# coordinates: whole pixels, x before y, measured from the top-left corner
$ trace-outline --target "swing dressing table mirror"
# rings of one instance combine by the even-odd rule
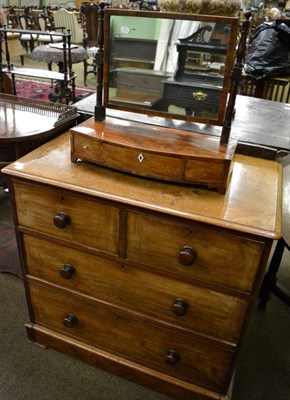
[[[226,104],[230,86],[230,77],[234,61],[238,22],[236,18],[232,18],[200,15],[145,12],[133,16],[131,11],[123,12],[108,9],[105,14],[105,23],[104,94],[104,101],[106,107],[152,115],[220,125],[224,123]]]
[[[238,18],[232,17],[115,9],[104,9],[103,28],[99,50],[104,43],[102,58],[97,79],[97,104],[94,121],[85,122],[85,127],[79,126],[71,130],[71,161],[83,160],[144,177],[180,183],[201,185],[225,193],[231,174],[231,166],[237,142],[229,139],[231,122],[234,108],[236,90],[231,79],[232,73],[243,52],[240,48],[245,46],[245,33],[239,45],[240,53],[236,58],[236,51],[238,32]],[[223,130],[221,138],[206,135],[159,127],[153,124],[155,118],[164,118],[222,126]],[[129,121],[121,116],[124,111],[134,113],[138,122],[138,114],[145,114],[152,118],[152,125]],[[105,111],[108,108],[120,111],[120,118],[105,117]],[[103,90],[99,89],[103,83]]]

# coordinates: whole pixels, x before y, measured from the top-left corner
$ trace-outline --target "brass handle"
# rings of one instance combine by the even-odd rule
[[[70,223],[71,219],[70,219],[69,215],[64,212],[59,212],[58,214],[54,216],[53,221],[54,225],[59,229],[63,229]]]
[[[179,298],[175,300],[172,306],[172,311],[175,315],[180,316],[184,316],[187,311],[188,307],[188,303],[183,299]]]
[[[76,316],[72,314],[66,314],[63,320],[64,327],[65,326],[69,328],[71,328],[75,327],[78,322],[78,320]]]
[[[197,253],[196,252],[191,246],[184,246],[181,250],[178,257],[179,262],[184,265],[188,266],[193,264],[196,258]]]
[[[75,268],[71,265],[66,263],[63,266],[59,271],[60,276],[65,279],[69,279],[73,276],[75,272]]]
[[[176,351],[172,350],[168,350],[166,354],[165,359],[166,363],[172,365],[176,365],[178,362],[180,358],[179,354]]]
[[[206,100],[208,95],[205,93],[201,91],[197,91],[199,92],[193,92],[192,95],[193,99],[197,101],[204,101]]]

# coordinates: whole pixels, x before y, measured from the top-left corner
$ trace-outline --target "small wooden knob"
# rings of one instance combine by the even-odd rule
[[[78,322],[78,321],[77,317],[72,314],[66,314],[63,320],[64,327],[65,326],[69,328],[71,328],[75,327]]]
[[[176,365],[178,362],[180,358],[179,354],[176,351],[172,350],[168,350],[166,354],[165,359],[166,363],[172,365]]]
[[[70,279],[73,275],[75,273],[75,269],[72,265],[65,263],[63,266],[59,271],[60,276],[65,279]]]
[[[178,259],[181,264],[188,266],[193,264],[196,258],[197,253],[196,252],[191,246],[183,246],[179,254]]]
[[[70,219],[69,215],[64,212],[59,212],[58,214],[54,216],[53,221],[54,225],[59,229],[63,229],[70,223]]]
[[[188,308],[188,303],[183,299],[179,298],[175,300],[172,307],[172,311],[175,315],[180,316],[186,315],[185,314]]]

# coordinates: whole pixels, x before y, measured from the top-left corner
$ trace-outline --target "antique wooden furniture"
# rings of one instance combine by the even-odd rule
[[[1,40],[1,48],[5,46],[5,56],[6,60],[4,61],[1,55],[0,60],[0,87],[4,86],[3,85],[2,72],[11,75],[13,87],[13,94],[16,95],[16,89],[15,80],[17,76],[25,76],[53,80],[58,81],[58,86],[56,90],[57,93],[56,100],[61,103],[63,99],[69,104],[75,101],[75,81],[76,77],[72,69],[71,44],[71,34],[69,31],[66,33],[56,33],[48,32],[48,36],[53,36],[62,37],[62,43],[51,44],[55,46],[60,45],[59,51],[62,57],[61,69],[59,72],[28,68],[16,67],[11,63],[9,48],[8,34],[9,32],[18,34],[27,32],[15,29],[8,29],[5,27],[0,29],[0,31],[3,35],[3,40]],[[37,36],[45,34],[41,31],[31,31],[29,33]]]
[[[78,116],[77,111],[75,107],[18,97],[11,95],[0,93],[0,169],[9,163],[16,160],[25,154],[31,151],[45,142],[68,129],[75,124]],[[6,182],[0,172],[0,184],[6,187]]]
[[[190,99],[186,94],[186,88],[180,87],[184,73],[186,56],[188,46],[195,47],[196,55],[215,53],[223,55],[220,65],[224,66],[217,71],[209,57],[206,68],[195,69],[194,80],[191,75],[191,82],[197,80],[202,82],[197,90],[192,89],[191,92],[201,92],[202,83],[208,80],[219,80],[219,85],[215,87],[217,94],[217,104],[212,111],[213,116],[196,115],[188,114],[186,119],[219,125],[224,124],[227,97],[230,87],[230,72],[233,68],[238,24],[237,19],[211,16],[184,14],[178,14],[174,19],[171,13],[138,12],[109,9],[105,9],[104,76],[105,85],[104,98],[105,106],[123,110],[134,109],[138,112],[155,115],[159,112],[160,116],[184,119],[184,112],[167,110],[167,106],[170,96],[167,92],[173,81],[179,88],[179,97],[175,92],[175,97],[184,98],[188,97],[188,101],[193,109],[197,102],[192,94]],[[141,105],[134,101],[139,92],[147,94],[149,102],[151,93],[158,85],[153,80],[146,85],[128,84],[127,90],[131,95],[131,102],[122,99],[119,89],[123,89],[118,82],[118,73],[128,68],[126,82],[129,82],[129,75],[137,75],[133,68],[142,70],[144,76],[147,69],[148,73],[159,73],[159,84],[162,88],[159,92],[159,108],[152,110],[148,109],[146,101]],[[227,30],[228,34],[226,43],[222,45],[218,42],[213,45],[211,41],[211,26],[218,26]],[[196,44],[187,43],[188,32],[192,34],[188,38],[195,37]],[[126,56],[122,46],[123,42],[128,43]],[[200,103],[208,102],[206,98],[198,98]],[[207,37],[200,33],[206,31]],[[166,73],[169,77],[164,76]],[[142,41],[146,46],[142,45]]]
[[[217,116],[219,112],[221,91],[222,91],[226,61],[227,49],[227,40],[218,39],[212,35],[209,40],[205,39],[206,34],[215,30],[224,31],[225,36],[230,29],[227,25],[216,23],[214,29],[209,25],[202,26],[196,32],[185,38],[180,38],[176,45],[176,49],[178,53],[177,68],[173,78],[164,80],[164,86],[163,103],[165,110],[172,104],[176,106],[184,108],[187,115],[193,115],[200,117],[209,113]]]
[[[70,30],[71,34],[72,34],[71,41],[72,43],[77,44],[82,44],[83,40],[83,32],[81,27],[79,24],[78,20],[77,15],[74,11],[70,11],[64,8],[59,8],[61,9],[54,10],[50,10],[49,15],[53,17],[54,23],[54,29],[59,29],[63,27],[66,30]]]
[[[279,282],[279,270],[283,255],[285,250],[290,251],[290,179],[290,155],[281,158],[281,162],[283,166],[283,190],[282,213],[282,236],[278,241],[276,246],[267,272],[264,278],[260,292],[260,300],[259,307],[264,310],[272,294],[276,296],[290,307],[290,289],[282,286]]]
[[[84,64],[84,83],[86,87],[87,75],[92,73],[92,74],[96,75],[97,66],[96,59],[98,40],[98,29],[99,31],[98,22],[98,15],[99,7],[97,3],[88,1],[90,2],[83,2],[80,8],[81,16],[81,21],[83,32],[83,46],[86,50],[90,60],[86,60]]]
[[[216,189],[221,193],[225,193],[230,180],[232,170],[231,166],[237,143],[229,138],[238,78],[241,71],[240,63],[245,45],[247,25],[243,25],[242,38],[239,44],[234,75],[235,80],[230,78],[234,64],[238,25],[238,18],[183,14],[177,14],[177,18],[171,13],[114,10],[109,8],[104,10],[105,31],[104,50],[104,76],[102,75],[103,65],[99,64],[96,99],[95,120],[101,122],[92,129],[74,129],[72,133],[72,161],[79,159],[143,176],[177,182],[201,184]],[[169,68],[163,68],[159,58],[164,42],[164,34],[169,38],[177,30],[179,36],[193,29],[207,28],[209,24],[215,26],[215,30],[227,30],[226,42],[221,42],[219,38],[217,43],[205,37],[195,45],[194,51],[216,53],[223,56],[217,77],[216,69],[211,66],[204,76],[204,71],[197,71],[194,75],[204,86],[206,81],[214,79],[211,83],[206,83],[207,90],[215,93],[214,103],[211,98],[212,94],[202,92],[200,83],[194,87],[190,84],[180,86],[179,75],[174,78],[174,84],[179,86],[180,92],[178,97],[184,108],[194,108],[194,115],[185,115],[175,111],[168,111],[164,105],[171,97],[165,87],[172,83],[172,78],[168,78]],[[105,118],[105,111],[109,108],[122,111],[129,111],[156,117],[169,118],[223,126],[220,138],[196,134],[187,135],[180,130],[156,129],[153,125],[131,124],[128,130],[125,123]],[[120,59],[118,45],[123,37],[135,44],[139,43],[141,52],[143,39],[146,43],[157,39],[154,66],[144,71],[144,64],[141,69],[136,65],[127,69],[119,66]],[[178,61],[175,41],[181,39],[177,36],[173,44],[175,53],[169,61],[170,65]],[[166,44],[164,53],[170,52],[170,46]],[[219,79],[220,87],[215,86],[215,79]],[[209,107],[212,112],[204,116]],[[104,103],[101,99],[104,91]],[[102,48],[101,40],[98,47]],[[174,95],[175,103],[178,96]]]
[[[75,80],[76,76],[73,70],[73,64],[81,62],[85,65],[88,58],[88,54],[84,47],[77,45],[72,44],[70,48],[70,56],[69,60],[70,69],[67,76],[75,76],[71,83],[71,90],[66,90],[65,81],[59,80],[55,86],[55,93],[49,96],[50,101],[58,101],[60,102],[68,96],[67,102],[75,103]],[[52,65],[53,63],[57,64],[58,68],[60,74],[65,74],[67,67],[65,64],[65,59],[66,55],[63,50],[63,43],[51,43],[47,45],[42,45],[35,47],[31,55],[31,58],[36,61],[43,61],[47,63],[49,71],[52,71]]]
[[[236,141],[230,141],[227,146],[220,146],[218,138],[208,136],[202,137],[198,134],[183,132],[179,130],[150,126],[135,122],[108,117],[102,122],[96,122],[92,119],[71,129],[71,161],[84,160],[137,175],[174,182],[203,185],[217,190],[221,193],[225,193],[231,174],[231,161],[236,148]],[[206,146],[206,151],[201,150],[202,146]],[[210,161],[211,168],[206,167]]]
[[[260,285],[273,240],[279,239],[281,232],[281,166],[276,162],[236,154],[231,183],[225,196],[213,191],[141,178],[86,163],[71,163],[69,135],[64,134],[3,169],[9,180],[10,192],[14,203],[16,227],[21,256],[30,315],[26,328],[30,340],[65,353],[182,400],[229,400],[236,361],[243,337]]]
[[[265,79],[257,80],[250,76],[251,75],[243,74],[242,78],[239,91],[241,94],[280,102],[289,103],[290,101],[290,76],[272,77]]]

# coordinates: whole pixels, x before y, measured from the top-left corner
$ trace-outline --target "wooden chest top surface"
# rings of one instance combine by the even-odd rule
[[[280,163],[272,161],[240,155],[235,156],[232,178],[225,195],[206,189],[201,189],[192,185],[191,186],[172,184],[132,176],[87,163],[72,163],[70,157],[69,131],[6,167],[2,171],[10,176],[55,186],[59,188],[70,190],[96,197],[171,215],[224,228],[275,239],[279,238],[281,234],[281,214],[282,172]]]

